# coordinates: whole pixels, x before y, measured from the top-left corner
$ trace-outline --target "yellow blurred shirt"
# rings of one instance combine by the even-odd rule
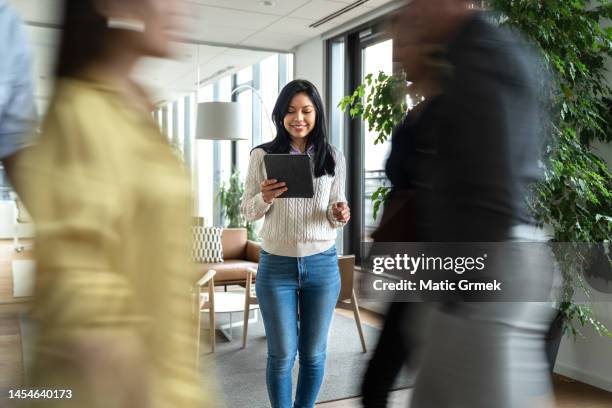
[[[127,399],[133,407],[206,407],[196,368],[196,333],[190,289],[194,276],[189,258],[190,185],[184,168],[150,116],[131,109],[113,87],[102,82],[60,79],[45,120],[39,144],[24,154],[19,167],[19,179],[26,206],[30,209],[36,225],[37,288],[32,315],[37,323],[38,333],[32,373],[34,387],[72,389],[73,399],[42,402],[44,407],[100,406],[121,406]]]

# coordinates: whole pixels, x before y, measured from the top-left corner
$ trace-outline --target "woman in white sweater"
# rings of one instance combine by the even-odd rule
[[[272,113],[278,136],[271,142],[260,146],[252,150],[241,209],[247,221],[253,221],[265,217],[260,234],[263,241],[256,283],[256,289],[268,341],[268,358],[266,379],[270,401],[273,408],[309,408],[314,406],[323,378],[329,327],[340,288],[340,281],[335,244],[336,229],[344,226],[350,219],[350,211],[345,198],[345,161],[343,155],[328,143],[322,99],[313,84],[304,80],[294,80],[283,88]],[[263,157],[270,153],[306,154],[310,156],[314,179],[314,196],[310,198],[282,198],[287,188],[284,183],[267,179]],[[295,400],[293,404],[291,371],[298,351],[300,367]]]

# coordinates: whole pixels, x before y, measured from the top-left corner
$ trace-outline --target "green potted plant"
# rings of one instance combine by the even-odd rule
[[[228,228],[239,228],[246,227],[248,232],[248,239],[257,241],[257,236],[254,230],[253,224],[246,222],[240,211],[241,200],[244,193],[244,184],[240,179],[240,175],[238,170],[234,170],[230,177],[227,186],[224,182],[219,189],[218,196],[222,210],[223,217],[225,220]]]
[[[376,75],[368,73],[363,83],[359,85],[352,95],[343,97],[337,106],[343,111],[349,109],[349,113],[352,118],[362,117],[370,131],[375,131],[378,135],[374,142],[375,145],[384,143],[389,139],[393,130],[403,119],[407,111],[405,79],[390,75],[381,71]],[[384,185],[377,188],[371,197],[373,204],[373,218],[376,219],[380,207],[386,200],[390,187]]]
[[[603,20],[612,18],[612,5],[606,0],[587,1],[583,0],[544,2],[489,0],[489,5],[497,11],[500,24],[517,28],[539,48],[544,58],[545,68],[555,81],[546,98],[554,117],[548,127],[550,137],[544,151],[545,180],[534,187],[535,193],[530,203],[534,215],[539,222],[552,227],[552,241],[564,243],[565,250],[555,254],[563,277],[562,296],[558,306],[557,333],[552,352],[555,357],[562,335],[582,336],[581,329],[588,325],[600,335],[612,336],[608,328],[595,317],[589,302],[575,302],[574,298],[579,294],[589,297],[591,291],[585,281],[584,272],[589,266],[592,246],[608,247],[612,236],[612,177],[605,164],[589,147],[595,139],[605,143],[612,141],[612,91],[605,77],[605,60],[612,55],[612,28],[602,28]],[[608,253],[607,262],[612,262]]]
[[[604,162],[590,150],[590,145],[595,139],[608,144],[612,139],[612,92],[605,78],[605,59],[612,56],[612,28],[602,28],[601,23],[606,18],[612,18],[612,6],[606,1],[588,1],[582,0],[548,2],[489,0],[490,7],[498,13],[498,23],[520,29],[540,50],[544,58],[544,67],[555,80],[544,96],[554,115],[548,126],[549,139],[544,148],[542,165],[545,169],[545,179],[534,187],[534,193],[529,202],[533,215],[540,224],[550,226],[554,242],[564,242],[571,250],[571,257],[566,253],[555,253],[563,278],[562,298],[558,304],[558,336],[553,347],[557,349],[562,334],[581,335],[581,329],[588,325],[601,335],[611,336],[610,331],[594,315],[589,302],[574,302],[579,292],[589,297],[589,289],[584,279],[584,272],[588,265],[590,253],[584,243],[608,247],[612,237],[612,177]],[[361,116],[367,123],[370,130],[376,130],[381,133],[376,143],[384,142],[401,119],[405,108],[400,97],[403,85],[401,80],[380,72],[377,77],[368,76],[353,94],[342,99],[338,107],[345,111],[350,107],[349,113],[353,118]],[[381,186],[372,196],[375,214],[387,197],[388,187]],[[612,263],[609,253],[605,253],[607,262]]]

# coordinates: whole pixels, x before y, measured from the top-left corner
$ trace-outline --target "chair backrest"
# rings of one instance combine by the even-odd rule
[[[247,237],[248,237],[246,228],[224,228],[221,239],[222,242],[223,254],[224,259],[246,259]]]
[[[341,279],[341,287],[339,296],[337,301],[343,301],[351,299],[354,286],[354,275],[355,255],[350,255],[348,256],[339,256],[338,261]]]

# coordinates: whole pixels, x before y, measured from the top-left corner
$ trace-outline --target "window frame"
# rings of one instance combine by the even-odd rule
[[[351,208],[351,221],[343,231],[343,253],[355,254],[357,264],[361,265],[362,253],[362,231],[364,222],[365,210],[363,201],[365,186],[364,174],[365,162],[365,147],[363,142],[364,132],[364,123],[360,118],[352,119],[348,113],[344,112],[342,145],[346,160],[347,179],[346,188],[346,196]],[[389,14],[379,17],[326,40],[325,45],[326,70],[325,74],[327,117],[331,119],[333,114],[332,110],[337,108],[338,101],[334,100],[333,87],[334,78],[333,47],[334,43],[344,42],[343,75],[343,95],[350,95],[362,82],[363,58],[363,50],[369,46],[391,39],[391,34],[385,30],[385,23],[388,19]]]

